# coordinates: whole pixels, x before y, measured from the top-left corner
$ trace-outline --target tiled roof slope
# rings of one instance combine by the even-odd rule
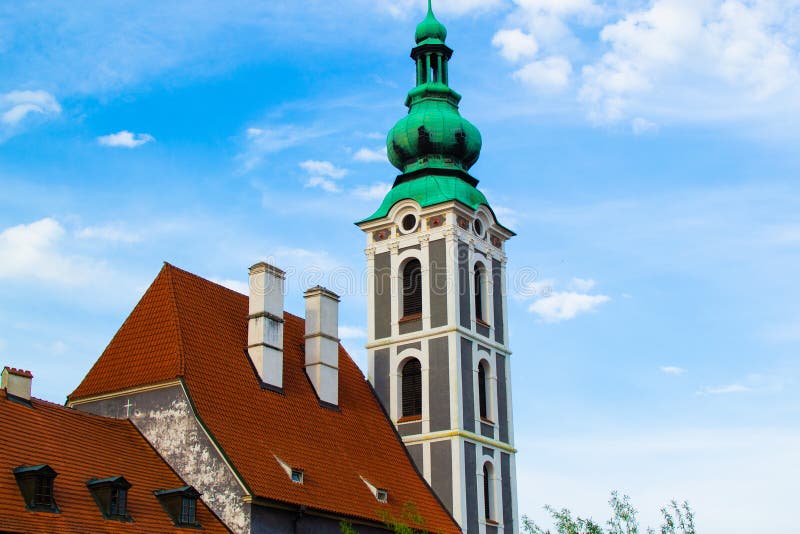
[[[158,455],[130,422],[95,416],[32,398],[31,407],[8,399],[4,390],[0,390],[0,435],[3,441],[0,456],[0,532],[105,532],[109,533],[170,532],[192,532],[193,529],[177,528],[154,495],[155,490],[177,488],[186,485]],[[32,466],[46,463],[58,473],[54,486],[54,499],[61,513],[34,512],[27,509],[12,470],[23,465]],[[134,522],[106,521],[85,483],[92,478],[101,478],[123,476],[132,484],[128,494],[128,511]],[[229,532],[204,505],[199,504],[197,509],[198,519],[205,532]]]
[[[166,380],[182,376],[199,415],[255,496],[358,518],[381,521],[381,509],[400,517],[404,503],[413,502],[431,531],[460,532],[456,524],[418,474],[360,370],[340,345],[339,352],[339,412],[321,407],[304,371],[304,320],[288,313],[284,314],[284,394],[263,389],[247,357],[248,297],[167,264],[79,387],[70,395],[71,400]],[[304,471],[304,484],[293,484],[272,455]],[[377,487],[389,490],[389,504],[379,504],[360,477]]]

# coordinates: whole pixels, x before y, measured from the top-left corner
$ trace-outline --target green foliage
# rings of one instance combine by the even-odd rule
[[[396,534],[426,534],[428,531],[424,529],[425,520],[418,512],[415,505],[411,502],[406,502],[403,507],[400,518],[395,517],[391,512],[381,509],[378,513],[388,528],[389,528]],[[342,520],[339,524],[341,534],[358,534],[350,522]]]
[[[611,493],[609,502],[612,512],[612,517],[606,523],[606,529],[591,519],[586,519],[578,517],[573,518],[571,511],[565,508],[558,510],[548,505],[545,508],[551,516],[555,525],[555,534],[639,534],[639,526],[637,518],[637,511],[630,502],[630,498],[626,495],[620,497],[616,491]],[[680,504],[673,500],[669,506],[661,509],[663,523],[657,531],[648,527],[647,534],[696,534],[694,523],[694,514],[686,500]],[[527,517],[523,515],[522,522],[523,532],[530,534],[551,534],[550,530],[543,529]]]

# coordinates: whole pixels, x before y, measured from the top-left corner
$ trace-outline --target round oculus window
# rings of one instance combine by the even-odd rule
[[[416,228],[417,224],[417,217],[413,214],[408,214],[403,217],[401,221],[401,225],[402,229],[406,232],[411,232]]]
[[[475,219],[473,222],[473,229],[476,235],[483,237],[484,229],[483,224],[480,219]]]

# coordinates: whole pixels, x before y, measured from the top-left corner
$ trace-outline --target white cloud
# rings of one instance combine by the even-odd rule
[[[333,181],[326,178],[321,177],[317,176],[309,177],[305,184],[305,188],[319,188],[325,191],[332,193],[337,193],[341,191],[338,185]]]
[[[675,376],[679,376],[684,374],[688,371],[684,368],[673,366],[661,366],[659,369],[662,373]]]
[[[9,126],[15,126],[28,116],[32,114],[40,115],[44,117],[52,116],[60,114],[61,110],[61,106],[51,94],[45,91],[39,90],[35,91],[27,90],[21,90],[19,91],[13,91],[0,95],[0,121]]]
[[[387,150],[385,146],[377,149],[371,149],[364,147],[360,149],[354,154],[353,159],[360,162],[387,162]]]
[[[330,162],[324,161],[307,160],[299,164],[301,168],[302,168],[312,175],[321,176],[337,179],[341,179],[347,174],[347,170],[338,168]]]
[[[741,384],[735,383],[726,385],[705,387],[698,391],[698,394],[703,395],[720,395],[740,393],[751,391],[751,388]]]
[[[104,263],[78,256],[64,254],[61,250],[61,245],[67,233],[63,226],[53,218],[45,218],[35,222],[7,228],[0,233],[0,258],[4,258],[0,265],[0,279],[34,279],[69,286],[81,285],[92,281],[105,273]]]
[[[391,188],[391,183],[380,182],[369,186],[362,186],[357,188],[352,192],[355,196],[363,200],[382,200]]]
[[[589,105],[590,117],[599,122],[616,122],[642,110],[683,119],[697,119],[698,115],[736,117],[751,116],[755,113],[775,113],[782,103],[797,111],[798,84],[800,80],[800,64],[789,2],[757,2],[746,4],[737,0],[690,2],[678,0],[656,0],[644,9],[627,12],[618,20],[605,26],[600,33],[601,40],[609,49],[602,57],[583,68],[582,100]]]
[[[110,242],[133,243],[141,242],[142,238],[140,234],[125,229],[118,225],[110,225],[106,226],[96,226],[84,227],[75,232],[75,236],[80,239],[109,241]]]
[[[355,326],[351,326],[343,325],[339,327],[339,337],[342,339],[362,339],[367,337],[367,333],[365,327]]]
[[[659,128],[657,124],[641,117],[636,117],[631,121],[631,125],[633,133],[637,135],[640,135],[652,132],[656,132]]]
[[[278,125],[265,127],[251,127],[246,130],[245,141],[245,149],[236,157],[241,163],[243,172],[249,172],[261,164],[267,155],[279,152],[305,143],[309,141],[330,134],[330,130],[313,127],[301,127],[293,125]]]
[[[145,133],[133,133],[126,130],[123,130],[116,133],[98,137],[97,140],[100,145],[105,146],[114,147],[135,148],[156,140],[152,135]]]
[[[533,57],[538,50],[538,45],[534,37],[530,34],[525,32],[520,29],[505,29],[497,32],[492,39],[492,44],[496,47],[500,49],[499,54],[510,61],[515,62],[523,58]]]
[[[305,187],[310,188],[319,188],[332,193],[338,193],[342,189],[336,184],[335,180],[339,180],[347,174],[347,170],[339,168],[327,161],[306,160],[298,165],[310,174],[305,183]]]
[[[595,311],[597,307],[604,303],[609,301],[610,297],[603,295],[592,295],[573,292],[554,292],[548,296],[535,301],[529,306],[529,310],[540,317],[544,321],[550,323],[554,323],[572,319],[581,314]]]
[[[566,89],[569,84],[572,71],[572,66],[570,62],[566,57],[560,56],[551,56],[544,59],[528,63],[513,74],[514,78],[541,92],[554,93]]]
[[[580,292],[586,292],[591,290],[597,283],[592,279],[584,279],[575,277],[571,280],[570,284],[570,288]]]
[[[239,280],[214,278],[212,277],[210,281],[223,286],[234,291],[247,295],[249,295],[249,286],[247,282]]]

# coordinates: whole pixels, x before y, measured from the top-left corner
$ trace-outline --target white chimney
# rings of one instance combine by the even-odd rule
[[[252,266],[249,271],[249,292],[248,354],[263,383],[267,388],[282,390],[283,378],[283,324],[284,286],[285,272],[262,261]]]
[[[28,401],[31,399],[31,388],[33,376],[31,372],[19,369],[11,368],[6,366],[3,370],[0,376],[0,387],[6,390],[7,394]]]
[[[338,403],[338,374],[339,370],[338,359],[339,340],[338,335],[338,312],[339,296],[319,285],[306,291],[304,295],[306,307],[305,330],[305,370],[321,402],[337,407]]]

